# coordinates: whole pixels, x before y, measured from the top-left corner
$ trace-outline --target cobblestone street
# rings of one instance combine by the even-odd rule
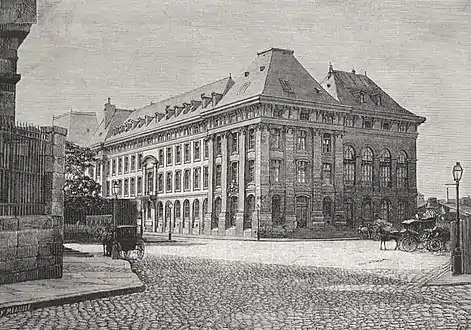
[[[133,263],[133,267],[147,286],[146,292],[42,309],[10,315],[0,319],[0,329],[466,329],[471,326],[471,286],[441,287],[419,287],[415,285],[427,276],[427,271],[404,265],[400,267],[336,267],[295,265],[287,263],[249,262],[253,259],[248,255],[245,261],[208,259],[188,255],[198,250],[198,246],[183,245],[179,246],[151,246],[145,260]],[[400,251],[388,251],[383,254],[383,259],[393,259]],[[230,246],[236,242],[207,242],[211,246]],[[382,264],[372,259],[366,254],[364,265]],[[326,247],[343,243],[339,242],[324,243]],[[349,243],[344,246],[357,246],[363,242]],[[180,253],[171,253],[172,248]],[[424,254],[423,259],[430,257]]]

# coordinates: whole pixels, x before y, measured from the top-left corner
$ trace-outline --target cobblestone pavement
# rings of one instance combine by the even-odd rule
[[[421,287],[415,286],[426,274],[418,270],[396,270],[386,269],[370,270],[280,265],[204,259],[195,257],[161,256],[148,255],[144,260],[133,263],[133,268],[147,285],[146,292],[42,309],[10,315],[0,319],[0,329],[323,329],[471,329],[471,286],[445,287]]]

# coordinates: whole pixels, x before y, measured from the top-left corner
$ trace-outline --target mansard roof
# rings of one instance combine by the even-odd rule
[[[330,64],[328,74],[321,83],[324,89],[328,91],[334,98],[342,104],[352,106],[355,108],[371,112],[380,113],[386,113],[418,117],[398,104],[395,100],[382,89],[371,79],[366,74],[357,74],[354,69],[350,72],[335,70]]]
[[[105,118],[102,119],[97,128],[95,132],[91,137],[87,145],[90,146],[105,142],[112,134],[113,128],[120,125],[129,117],[133,110],[123,109],[116,108],[111,117],[110,121],[107,126],[105,122]]]

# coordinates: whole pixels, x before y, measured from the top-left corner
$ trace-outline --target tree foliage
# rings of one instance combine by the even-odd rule
[[[65,184],[64,189],[65,203],[65,207],[70,207],[80,209],[92,209],[101,208],[104,202],[102,197],[99,195],[101,187],[96,181],[87,175],[87,169],[93,166],[97,159],[93,151],[88,148],[81,147],[71,142],[66,142],[65,153]]]

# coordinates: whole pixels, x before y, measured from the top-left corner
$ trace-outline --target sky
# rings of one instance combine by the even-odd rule
[[[445,197],[445,184],[453,183],[452,166],[459,160],[464,168],[460,191],[462,195],[471,194],[471,0],[349,0],[288,1],[270,0],[188,0],[184,1],[112,0],[38,0],[38,22],[19,50],[18,72],[23,76],[17,87],[17,119],[41,125],[51,125],[52,116],[71,111],[93,111],[101,113],[108,97],[120,108],[138,108],[230,75],[239,76],[255,57],[257,52],[272,47],[293,49],[296,57],[319,83],[326,76],[330,61],[337,70],[364,72],[405,108],[428,119],[419,129],[418,148],[418,190],[428,197]]]

